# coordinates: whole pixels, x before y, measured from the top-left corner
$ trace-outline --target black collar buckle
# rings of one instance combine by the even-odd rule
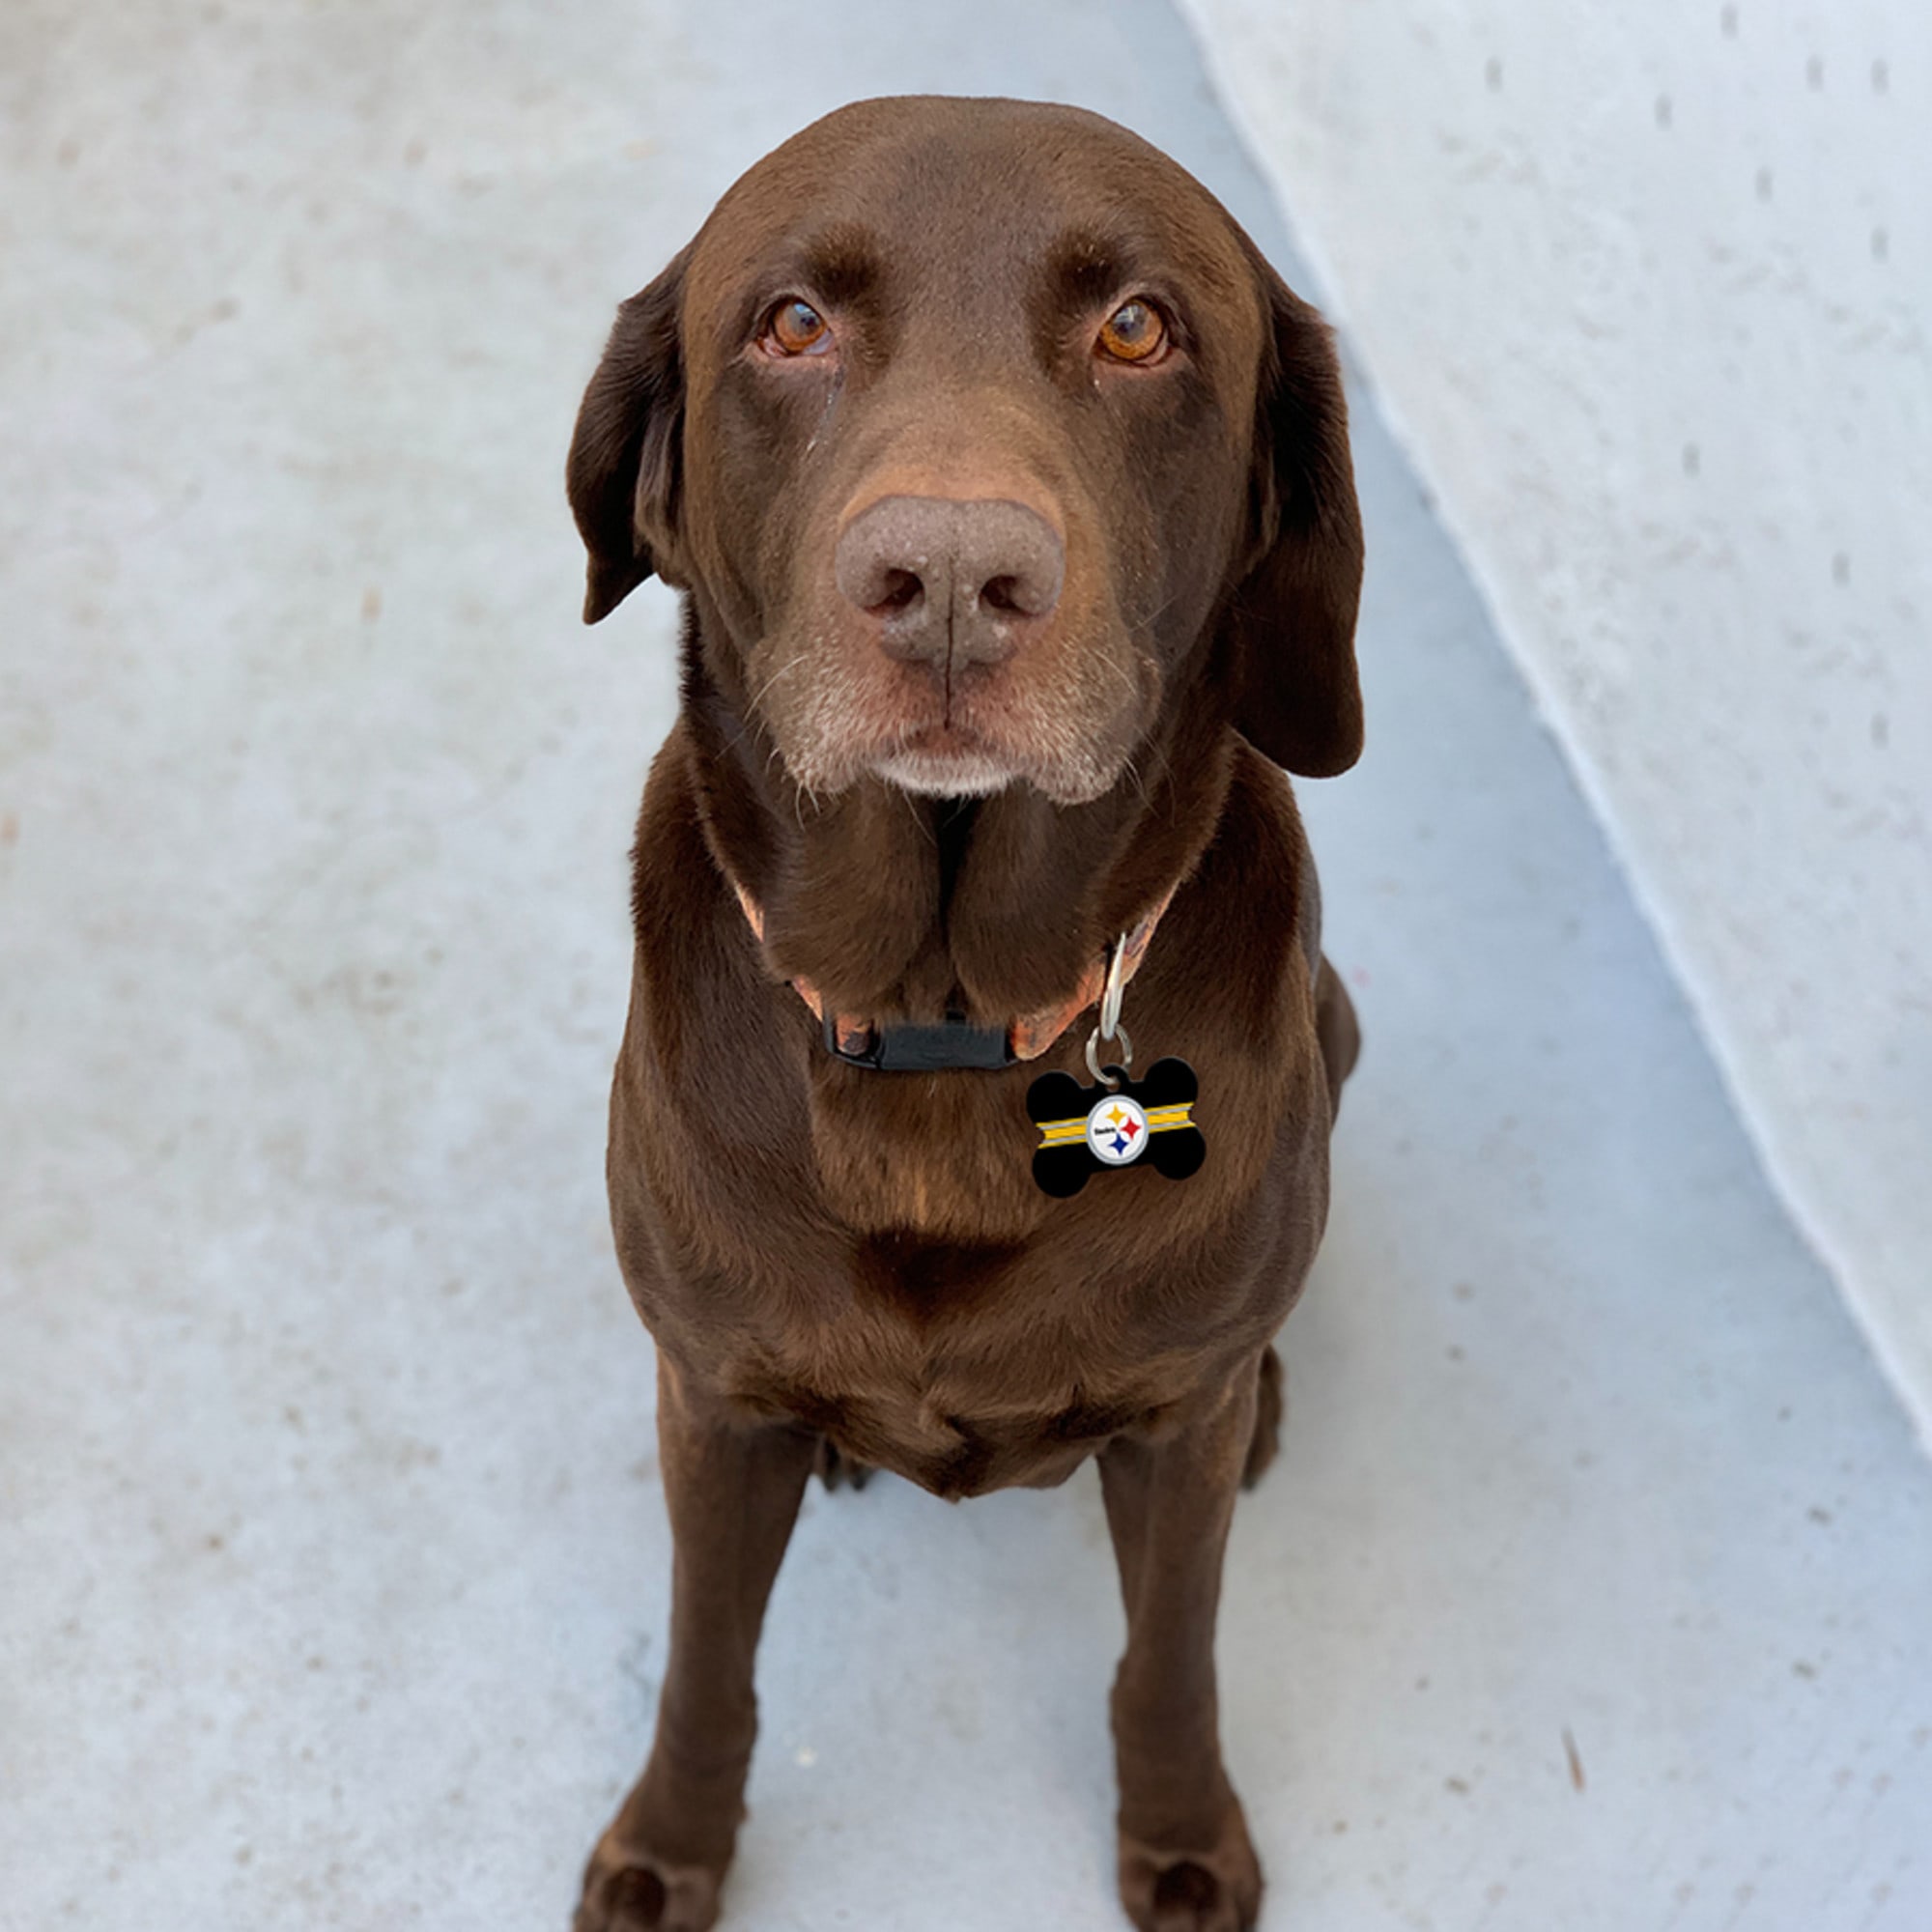
[[[824,1044],[828,1052],[846,1065],[888,1072],[919,1072],[962,1069],[996,1070],[1018,1063],[1006,1028],[972,1025],[963,1013],[950,1012],[942,1023],[907,1023],[871,1027],[867,1047],[853,1050],[839,1043],[834,1015],[828,1010],[822,1020]]]

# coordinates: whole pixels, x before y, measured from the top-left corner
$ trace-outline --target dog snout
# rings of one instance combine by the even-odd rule
[[[896,496],[878,499],[850,522],[838,542],[834,570],[839,593],[876,625],[880,646],[897,660],[939,668],[998,664],[1017,651],[1028,630],[1054,611],[1065,575],[1065,544],[1042,515],[1014,500]]]

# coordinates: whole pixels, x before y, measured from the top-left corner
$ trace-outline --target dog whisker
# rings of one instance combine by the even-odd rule
[[[748,701],[748,710],[754,712],[780,680],[804,664],[810,655],[809,651],[801,651],[772,673]]]

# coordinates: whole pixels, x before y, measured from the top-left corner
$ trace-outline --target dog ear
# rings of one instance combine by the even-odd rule
[[[621,304],[602,359],[581,404],[567,465],[568,499],[589,556],[583,621],[597,623],[654,571],[673,582],[685,394],[680,318],[688,246],[646,288]]]
[[[1269,332],[1259,384],[1250,485],[1252,541],[1245,574],[1235,588],[1231,612],[1239,693],[1234,723],[1259,751],[1293,773],[1313,778],[1336,775],[1353,765],[1362,749],[1362,710],[1353,641],[1363,564],[1363,542],[1347,431],[1346,402],[1330,330],[1313,308],[1299,299],[1257,254],[1254,260],[1268,310]]]

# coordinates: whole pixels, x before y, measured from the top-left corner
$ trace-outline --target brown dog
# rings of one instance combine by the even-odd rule
[[[608,1174],[617,1248],[633,1299],[658,1343],[662,1463],[675,1548],[670,1645],[651,1758],[589,1862],[579,1932],[697,1932],[715,1921],[754,1737],[753,1656],[764,1607],[809,1475],[878,1464],[948,1498],[1060,1480],[1097,1458],[1130,1630],[1114,1689],[1122,1898],[1139,1928],[1251,1926],[1262,1875],[1219,1752],[1212,1644],[1223,1547],[1237,1488],[1273,1456],[1280,1378],[1269,1343],[1301,1290],[1324,1223],[1332,1114],[1357,1042],[1347,994],[1321,955],[1317,882],[1285,775],[1339,773],[1361,748],[1352,643],[1362,552],[1339,375],[1327,332],[1207,191],[1160,153],[1095,115],[1026,102],[923,99],[861,102],[815,124],[749,171],[658,280],[625,303],[576,426],[569,497],[589,553],[589,622],[654,572],[685,593],[682,715],[650,773],[635,846],[635,985],[613,1090]],[[1048,1067],[1078,1074],[1103,969],[1146,956],[1125,1008],[1143,1057],[1180,1055],[1198,1071],[1207,1162],[1188,1179],[1103,1170],[1073,1199],[1035,1184],[1028,1086]]]

